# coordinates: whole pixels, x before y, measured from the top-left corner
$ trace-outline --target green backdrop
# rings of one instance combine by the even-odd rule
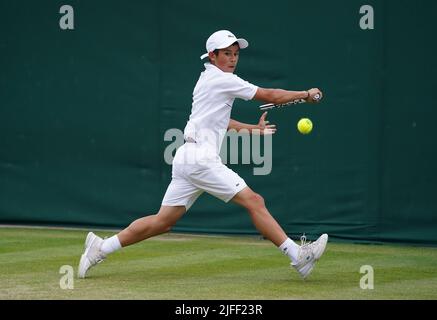
[[[319,86],[325,93],[323,104],[302,106],[269,112],[268,119],[279,127],[273,139],[273,170],[268,176],[253,176],[253,164],[230,165],[256,191],[263,195],[271,212],[293,238],[304,232],[311,238],[325,231],[334,239],[378,242],[382,241],[437,244],[437,198],[436,103],[434,98],[437,48],[435,44],[437,1],[367,1],[375,13],[373,30],[361,30],[360,25],[362,1],[352,0],[276,1],[139,1],[14,1],[0,0],[0,223],[123,228],[136,218],[157,212],[171,176],[171,167],[163,160],[164,149],[171,143],[164,140],[164,133],[171,128],[183,129],[190,111],[192,90],[203,67],[199,57],[205,50],[206,37],[218,29],[228,29],[250,41],[249,49],[242,50],[237,75],[259,86],[299,90]],[[204,194],[175,227],[177,231],[257,234],[243,208],[223,202]],[[255,101],[235,101],[232,117],[244,122],[256,123],[260,115]],[[74,8],[74,30],[61,30],[59,8],[66,3]],[[296,123],[302,117],[312,118],[314,129],[311,135],[303,136],[296,131]]]

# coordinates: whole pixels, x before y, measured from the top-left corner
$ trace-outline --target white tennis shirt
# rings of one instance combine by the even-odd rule
[[[197,145],[204,146],[219,155],[221,146],[229,124],[232,108],[235,98],[239,98],[245,100],[251,100],[255,95],[258,87],[240,78],[236,74],[224,72],[212,64],[206,62],[205,69],[201,74],[193,92],[193,100],[191,113],[184,131],[184,137],[186,141],[195,141]]]

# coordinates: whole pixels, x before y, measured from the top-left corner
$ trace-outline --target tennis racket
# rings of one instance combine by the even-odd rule
[[[299,104],[308,102],[304,99],[297,99],[286,103],[280,104],[274,104],[272,103],[266,104],[259,106],[259,109],[262,111],[281,108]],[[321,99],[320,95],[318,94],[316,94],[313,99],[316,101],[320,101]]]

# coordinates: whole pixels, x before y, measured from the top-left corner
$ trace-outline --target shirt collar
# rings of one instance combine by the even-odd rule
[[[206,70],[214,71],[218,71],[222,73],[224,73],[223,71],[214,65],[208,62],[209,63],[205,63],[204,65]]]

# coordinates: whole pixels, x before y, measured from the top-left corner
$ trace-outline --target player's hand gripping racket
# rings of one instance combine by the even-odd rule
[[[297,99],[286,103],[280,104],[274,104],[272,103],[266,104],[259,106],[259,109],[262,111],[281,108],[308,102],[304,99]],[[314,101],[318,102],[322,99],[321,98],[320,94],[316,94],[313,99]]]

